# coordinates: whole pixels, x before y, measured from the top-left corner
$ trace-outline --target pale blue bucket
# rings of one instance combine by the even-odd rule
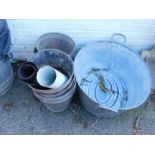
[[[92,43],[85,46],[80,50],[75,59],[74,64],[74,71],[79,87],[79,93],[81,102],[85,108],[87,110],[91,113],[99,117],[104,117],[108,118],[119,114],[124,111],[132,109],[138,107],[143,104],[148,97],[150,93],[151,89],[151,75],[149,70],[146,64],[136,52],[134,52],[129,48],[123,44],[118,42],[114,41],[114,36],[124,36],[119,34],[112,36],[112,40],[108,41],[101,41]],[[101,78],[104,79],[104,84],[100,85]],[[102,89],[103,87],[107,89]],[[124,41],[125,43],[125,36]]]

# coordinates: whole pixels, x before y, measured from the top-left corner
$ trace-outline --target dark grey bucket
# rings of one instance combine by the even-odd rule
[[[39,38],[36,43],[35,52],[37,52],[41,50],[48,49],[58,49],[70,55],[74,51],[75,45],[75,44],[74,40],[70,37],[64,34],[60,33],[47,33],[43,35],[39,37]]]
[[[56,89],[51,89],[45,90],[34,88],[34,87],[29,85],[29,86],[32,90],[36,98],[45,104],[45,105],[50,111],[55,112],[59,112],[65,110],[68,106],[76,89],[76,81],[75,77],[73,73],[74,68],[73,66],[73,62],[70,56],[63,52],[57,49],[44,49],[35,54],[34,55],[32,58],[28,60],[36,65],[38,69],[46,65],[53,66],[51,67],[61,68],[65,73],[67,77],[68,75],[68,81],[65,83],[60,87]]]
[[[52,104],[54,103],[50,104],[52,103],[44,103],[44,104],[48,110],[50,110],[52,112],[57,112],[55,113],[60,112],[61,112],[68,108],[69,105],[72,99],[73,98],[69,98],[69,99],[64,100],[66,101],[62,100],[64,101],[60,101],[57,103]]]
[[[36,90],[38,89],[34,89],[30,84],[29,86],[33,91],[34,92],[43,97],[48,98],[56,98],[61,96],[65,96],[63,95],[65,94],[69,91],[70,91],[71,88],[72,90],[73,84],[74,84],[76,80],[75,81],[75,76],[74,79],[72,79],[71,83],[64,89],[63,89],[60,91],[58,91],[54,93],[46,93],[38,91]]]

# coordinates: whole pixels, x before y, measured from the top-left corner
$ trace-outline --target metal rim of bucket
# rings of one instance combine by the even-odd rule
[[[52,101],[59,101],[67,98],[71,98],[69,97],[72,96],[74,93],[76,89],[76,80],[72,85],[72,86],[68,91],[61,95],[56,98],[53,96],[52,98],[49,94],[49,96],[42,96],[38,94],[35,92],[34,93],[40,98]]]
[[[60,94],[56,96],[57,95],[43,95],[39,94],[36,92],[34,92],[38,95],[43,98],[49,99],[58,100],[54,98],[59,98],[60,99],[66,97],[67,97],[68,94],[72,93],[73,89],[74,91],[75,83],[73,83],[70,88],[66,90],[63,94]]]
[[[55,104],[59,104],[63,102],[65,102],[69,99],[72,98],[72,97],[75,92],[73,92],[72,95],[67,98],[65,98],[61,100],[57,100],[53,101],[54,100],[47,100],[46,98],[46,100],[42,98],[41,98],[35,93],[33,94],[37,97],[35,98],[39,98],[37,99],[39,100],[43,103],[49,104],[50,105]]]
[[[58,96],[60,97],[54,98],[56,97],[50,97],[49,95],[49,99],[47,95],[47,97],[44,97],[39,95],[35,92],[34,92],[37,97],[43,101],[48,101],[52,104],[53,103],[59,103],[60,101],[63,102],[61,101],[66,101],[66,99],[71,98],[75,92],[76,90],[76,81],[72,86],[72,88],[62,95]]]
[[[47,103],[43,101],[42,101],[39,99],[38,98],[34,92],[34,94],[35,98],[44,104],[47,109],[52,112],[57,112],[55,113],[60,112],[61,112],[68,108],[69,105],[72,99],[72,97],[67,99],[68,100],[61,102],[63,101],[61,101],[57,103],[54,103],[50,104],[52,103]],[[64,107],[63,105],[60,109],[59,107],[59,110],[55,110],[52,106],[62,104],[63,103]]]
[[[75,92],[76,88],[75,90],[75,85],[74,88],[72,90],[68,91],[69,92],[64,95],[60,97],[54,98],[55,97],[51,98],[44,98],[38,95],[36,94],[38,93],[35,93],[40,99],[46,102],[49,102],[50,104],[54,103],[58,103],[64,101],[66,101],[66,99],[71,98]]]
[[[71,99],[73,95],[69,96],[71,97],[65,98],[62,100],[55,101],[49,100],[44,100],[43,98],[39,98],[37,94],[35,93],[34,92],[35,97],[40,101],[43,103],[49,104],[50,105],[51,105],[55,104],[53,105],[59,104],[65,102],[70,99]],[[73,92],[73,94],[74,94],[74,93]]]
[[[149,78],[148,83],[149,87],[149,91],[148,94],[150,94],[151,90],[151,83],[152,83],[150,70],[149,69],[147,65],[146,65],[144,60],[141,58],[139,54],[135,52],[125,45],[115,41],[111,41],[105,40],[107,41],[98,41],[91,43],[88,44],[81,48],[76,57],[75,56],[74,64],[75,66],[76,61],[80,59],[80,57],[88,50],[85,50],[85,52],[83,52],[83,50],[88,48],[90,47],[88,46],[92,46],[96,44],[97,44],[101,43],[99,44],[105,43],[103,44],[107,43],[116,44],[127,49],[128,49],[128,51],[133,55],[138,57],[136,58],[140,60],[139,61],[143,62],[144,65],[148,74]],[[134,106],[131,106],[130,109],[126,108],[113,109],[116,110],[130,110],[140,106],[141,105],[145,102],[148,97],[148,96],[146,97],[141,101],[142,102]],[[96,104],[100,105],[100,104],[93,100],[84,92],[85,95],[89,97],[88,98],[94,102],[96,102]],[[101,108],[109,109],[109,107],[105,106],[104,106]],[[78,80],[77,82],[79,87],[81,88]],[[74,69],[74,73],[76,77],[76,73]],[[112,108],[111,110],[113,110]]]
[[[75,82],[75,78],[70,84],[71,85],[69,85],[63,90],[59,92],[52,94],[53,93],[49,94],[45,94],[35,91],[33,92],[37,93],[37,94],[42,96],[43,97],[48,97],[46,96],[54,97],[58,97],[64,94],[69,90],[70,90]],[[33,89],[33,88],[32,87],[32,89]]]
[[[39,100],[43,103],[50,104],[48,105],[53,104],[59,104],[68,100],[71,98],[72,98],[72,97],[75,92],[74,90],[72,93],[73,94],[67,97],[68,98],[64,97],[66,98],[59,100],[52,101],[54,100],[49,100],[42,98],[35,93],[34,94],[38,100]]]
[[[40,51],[44,49],[57,49],[61,50],[59,48],[55,48],[51,47],[47,48],[40,48],[40,42],[42,42],[45,38],[45,40],[49,39],[53,37],[54,39],[54,36],[59,36],[61,39],[60,45],[62,41],[64,38],[67,38],[71,43],[73,47],[72,50],[68,51],[70,52],[62,51],[65,52],[65,53],[70,55],[74,52],[75,48],[75,41],[69,36],[65,34],[56,32],[52,32],[50,33],[46,33],[40,36],[37,41],[36,44],[35,48],[36,48],[37,51]]]
[[[62,90],[67,87],[70,83],[74,75],[74,66],[73,61],[70,56],[65,53],[64,52],[57,49],[45,49],[41,51],[40,51],[33,56],[32,58],[28,59],[29,62],[33,62],[36,57],[41,53],[47,52],[52,53],[52,51],[58,52],[66,56],[64,57],[67,57],[67,60],[68,58],[72,66],[73,70],[68,80],[59,88],[55,89],[51,89],[45,90],[37,89],[33,87],[34,90],[39,92],[42,93],[54,93]],[[37,66],[36,63],[35,65]]]
[[[65,101],[65,106],[59,110],[52,110],[54,109],[49,106],[53,106],[47,103],[43,103],[48,110],[55,113],[61,112],[68,108],[69,105],[72,99],[72,98],[69,99]],[[63,102],[58,103],[61,104]]]
[[[65,85],[67,86],[61,89],[58,88],[57,90],[53,91],[53,89],[49,89],[45,90],[37,89],[32,86],[29,84],[28,85],[33,91],[39,93],[43,95],[49,95],[54,94],[52,95],[59,93],[60,93],[66,89],[70,86],[74,79],[74,76],[73,76],[69,84],[69,81],[67,85]]]

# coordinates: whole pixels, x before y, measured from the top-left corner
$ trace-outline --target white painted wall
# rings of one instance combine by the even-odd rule
[[[126,36],[127,40],[126,44],[131,48],[136,51],[139,52],[142,50],[146,50],[151,48],[155,43],[155,20],[8,20],[8,24],[10,28],[11,32],[12,40],[14,55],[15,58],[27,58],[31,56],[36,42],[37,38],[41,35],[48,32],[59,32],[64,33],[70,36],[75,40],[77,47],[80,47],[85,44],[91,41],[100,40],[110,39],[111,35],[114,33],[122,33]]]

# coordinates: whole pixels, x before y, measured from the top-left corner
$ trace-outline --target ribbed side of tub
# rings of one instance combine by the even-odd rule
[[[4,60],[0,60],[0,96],[6,93],[11,87],[13,83],[14,76],[13,75],[13,69],[11,64],[9,60],[10,59],[6,59]]]

